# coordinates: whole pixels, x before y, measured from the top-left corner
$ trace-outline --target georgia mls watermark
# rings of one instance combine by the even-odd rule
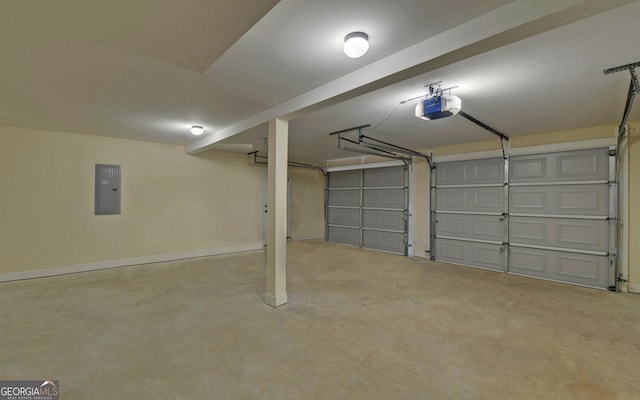
[[[34,381],[29,380],[9,381],[0,380],[0,400],[59,400],[59,384],[58,380]]]

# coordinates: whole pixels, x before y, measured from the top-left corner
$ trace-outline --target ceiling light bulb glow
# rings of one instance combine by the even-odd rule
[[[358,58],[363,56],[367,52],[369,48],[368,35],[363,32],[353,32],[345,36],[343,48],[344,53],[349,57],[354,58]]]
[[[193,135],[197,136],[201,135],[204,131],[204,129],[202,126],[198,126],[195,125],[191,126],[190,131]]]

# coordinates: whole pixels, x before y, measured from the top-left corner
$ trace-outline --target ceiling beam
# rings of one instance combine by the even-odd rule
[[[630,0],[518,0],[442,33],[418,43],[287,101],[201,138],[186,146],[187,153],[194,154],[207,150],[216,143],[276,118],[291,119],[321,109],[454,63],[603,12],[634,1]]]

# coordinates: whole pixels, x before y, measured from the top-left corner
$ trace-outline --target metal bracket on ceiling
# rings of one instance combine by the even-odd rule
[[[402,161],[406,165],[410,164],[408,158],[388,154],[384,154],[375,149],[377,151],[371,151],[357,148],[347,147],[343,147],[344,150],[361,154],[374,156],[392,159]]]
[[[337,131],[329,133],[330,137],[331,136],[338,134],[338,135],[344,133],[348,132],[355,131],[357,130],[360,134],[362,130],[362,129],[371,127],[370,123],[365,125],[362,125],[350,128]]]
[[[638,62],[629,64],[607,69],[604,72],[605,75],[622,71],[629,70],[631,77],[631,79],[622,120],[618,128],[618,137],[621,138],[624,133],[626,123],[629,116],[632,105],[636,95],[640,92],[640,86],[637,75],[635,69],[636,67],[640,67],[640,62]]]
[[[420,99],[423,99],[429,97],[437,97],[442,96],[445,91],[448,91],[450,95],[452,90],[460,87],[457,85],[445,88],[441,88],[442,81],[437,81],[439,82],[435,82],[425,85],[424,87],[429,89],[429,93],[423,95],[417,96],[404,100],[400,101],[400,104],[404,104],[410,102]]]
[[[634,91],[636,95],[640,92],[640,86],[638,80],[638,76],[637,78],[636,72],[634,68],[631,68],[630,71],[631,77],[631,81],[634,88]]]
[[[385,151],[389,151],[394,153],[403,154],[425,159],[428,163],[430,168],[432,168],[432,161],[430,156],[426,154],[400,146],[365,135],[360,132],[359,137],[360,145],[367,147],[373,148],[374,146]],[[373,144],[365,141],[369,141],[376,142]]]
[[[604,70],[604,74],[606,75],[626,70],[631,70],[637,67],[640,67],[640,62],[634,62],[636,63],[632,63],[620,66],[607,69]]]
[[[259,151],[254,151],[246,154],[250,157],[250,163],[257,165],[268,165],[268,157],[266,156],[258,155]],[[326,171],[321,167],[310,164],[303,163],[292,161],[288,161],[288,167],[301,168],[314,169],[320,171],[324,175],[326,175]]]
[[[378,156],[402,161],[408,166],[411,159],[405,156],[413,156],[426,159],[431,169],[432,163],[431,157],[416,151],[368,136],[363,134],[362,130],[372,125],[368,124],[333,132],[328,135],[338,135],[338,147],[348,151],[369,155]],[[353,131],[358,131],[358,136],[356,140],[343,137],[342,134]],[[343,147],[341,143],[343,141],[359,146],[360,147]]]

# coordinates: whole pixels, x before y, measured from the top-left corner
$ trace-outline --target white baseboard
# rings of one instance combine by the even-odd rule
[[[168,262],[187,259],[242,252],[258,250],[263,250],[262,243],[249,245],[222,247],[220,248],[154,255],[98,262],[94,263],[75,265],[9,273],[0,275],[0,282],[6,282],[47,277],[93,271],[105,269],[124,267],[154,263]]]
[[[288,302],[288,298],[287,293],[281,294],[277,296],[267,293],[264,297],[264,302],[268,305],[275,308],[283,305],[287,303]]]
[[[640,284],[634,283],[630,283],[628,284],[629,292],[634,293],[640,293]]]

